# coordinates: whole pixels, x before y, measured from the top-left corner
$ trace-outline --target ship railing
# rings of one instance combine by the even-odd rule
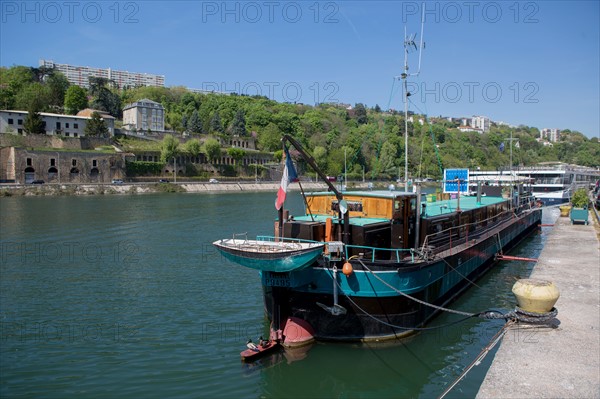
[[[410,254],[411,260],[414,264],[414,253],[413,249],[391,248],[383,248],[367,246],[353,245],[344,245],[346,259],[349,259],[351,255],[350,256],[349,250],[354,249],[365,250],[364,254],[370,252],[371,258],[371,262],[375,262],[376,259],[390,259],[394,255],[397,262],[399,262],[404,259],[403,253]],[[386,254],[388,255],[381,256],[382,253]],[[377,256],[377,252],[379,252],[380,256]]]
[[[323,243],[325,242],[306,239],[294,238],[284,237],[280,237],[265,235],[260,235],[256,237],[257,242],[258,241],[271,241],[273,242],[278,241],[282,242],[299,243],[309,243],[316,244]]]
[[[233,233],[232,238],[234,242],[239,239],[235,237],[242,237],[244,238],[243,242],[246,243],[248,242],[247,232],[243,232],[245,233]]]
[[[511,218],[517,217],[514,209],[510,209],[484,219],[462,224],[458,226],[453,226],[435,233],[426,235],[421,246],[421,254],[430,251],[435,247],[435,252],[439,252],[447,250],[451,250],[455,247],[466,243],[470,240],[477,239],[484,237],[493,229],[502,223]],[[437,243],[446,243],[438,247]],[[480,228],[476,228],[478,225]]]
[[[352,255],[351,252],[353,249],[362,250],[364,254],[369,254],[372,262],[374,262],[378,259],[390,259],[391,256],[395,256],[396,261],[400,262],[408,255],[410,254],[411,262],[414,262],[414,249],[392,248],[384,248],[368,246],[364,246],[347,244],[348,245],[344,245],[344,251],[345,259],[349,259]],[[257,241],[279,241],[295,243],[316,243],[325,244],[327,242],[304,239],[262,235],[256,237]],[[387,253],[387,255],[381,255]]]

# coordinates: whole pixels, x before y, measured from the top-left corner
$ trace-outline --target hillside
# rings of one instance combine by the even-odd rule
[[[384,112],[377,106],[369,109],[358,103],[350,108],[337,104],[321,104],[314,106],[300,104],[278,103],[265,97],[252,96],[192,93],[181,87],[162,88],[146,87],[118,90],[111,87],[110,82],[97,79],[89,90],[84,89],[87,102],[74,105],[69,93],[69,84],[60,73],[21,66],[0,69],[0,103],[4,109],[18,109],[59,112],[77,112],[79,107],[86,106],[107,111],[119,119],[123,105],[145,98],[160,102],[165,108],[165,128],[180,134],[185,131],[192,138],[210,134],[226,138],[232,135],[242,136],[255,134],[259,151],[277,151],[281,149],[280,139],[283,134],[289,134],[297,138],[315,158],[320,167],[329,175],[339,175],[343,170],[345,152],[349,173],[358,177],[363,173],[372,178],[397,178],[404,172],[404,118],[401,114]],[[559,142],[548,145],[538,142],[539,132],[538,127],[493,125],[488,133],[460,132],[456,124],[443,119],[414,115],[415,123],[408,123],[409,145],[408,160],[410,176],[441,178],[441,168],[462,167],[488,169],[508,168],[510,163],[509,138],[517,139],[512,149],[513,164],[525,166],[548,161],[557,161],[594,167],[600,166],[600,144],[597,138],[589,139],[579,132],[563,130]]]

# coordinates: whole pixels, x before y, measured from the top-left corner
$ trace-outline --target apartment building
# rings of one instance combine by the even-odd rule
[[[157,75],[145,73],[140,73],[116,70],[109,68],[102,68],[56,63],[50,60],[39,60],[39,67],[54,68],[64,74],[69,82],[72,84],[87,88],[89,88],[89,77],[95,77],[109,79],[115,82],[119,89],[127,87],[149,86],[164,87],[164,75]]]
[[[136,102],[126,105],[123,110],[123,128],[130,130],[146,131],[149,130],[157,132],[158,131],[164,131],[164,108],[160,103],[147,99],[143,99]]]

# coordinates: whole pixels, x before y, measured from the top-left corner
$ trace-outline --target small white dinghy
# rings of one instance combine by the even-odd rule
[[[324,243],[320,242],[303,242],[273,241],[238,239],[233,238],[231,239],[223,239],[213,242],[214,246],[228,259],[243,266],[263,271],[280,272],[287,272],[301,269],[309,265],[317,259],[323,252]]]

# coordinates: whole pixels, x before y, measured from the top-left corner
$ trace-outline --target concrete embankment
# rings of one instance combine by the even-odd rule
[[[560,297],[555,307],[559,310],[557,328],[520,326],[509,330],[504,337],[477,395],[478,398],[600,398],[600,254],[597,225],[590,212],[589,225],[571,225],[569,218],[559,218],[549,235],[538,262],[533,271],[531,278],[553,281],[560,289]]]
[[[196,182],[176,183],[135,183],[113,184],[54,184],[32,185],[0,185],[0,196],[41,196],[64,195],[100,195],[123,194],[136,194],[170,192],[207,193],[212,192],[237,192],[268,191],[277,192],[280,186],[280,182],[268,182],[264,183],[244,182],[210,183]],[[302,187],[306,192],[327,190],[327,184],[318,182],[303,182]],[[351,188],[366,188],[368,183],[353,183]],[[300,191],[299,185],[295,183],[288,188],[292,191]]]
[[[249,183],[242,182],[238,183],[182,183],[181,186],[188,192],[217,192],[221,191],[225,192],[236,191],[271,191],[276,192],[280,186],[280,182],[274,183]],[[305,191],[316,191],[327,190],[327,186],[325,183],[311,182],[303,182],[302,186]],[[293,191],[299,190],[298,184],[292,184],[289,188]]]

